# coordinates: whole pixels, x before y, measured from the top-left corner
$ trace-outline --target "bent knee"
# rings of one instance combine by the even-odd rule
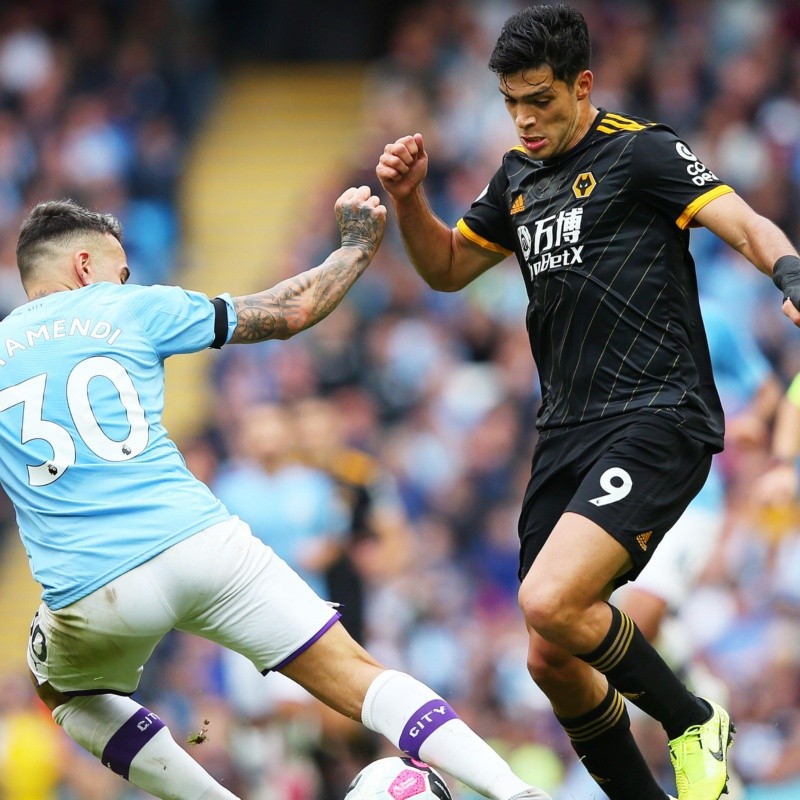
[[[518,599],[527,627],[535,632],[548,641],[558,643],[564,641],[564,635],[570,631],[580,613],[580,609],[570,603],[560,590],[556,587],[543,586],[530,589],[521,588]]]

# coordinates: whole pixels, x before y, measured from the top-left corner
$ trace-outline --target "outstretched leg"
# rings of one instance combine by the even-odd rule
[[[383,735],[402,751],[449,773],[477,791],[496,800],[515,798],[547,799],[546,793],[532,788],[512,772],[507,763],[458,717],[450,705],[430,688],[405,673],[385,669],[352,639],[341,624],[337,623],[310,647],[279,670],[300,684],[324,703],[350,718],[359,719],[369,728]]]

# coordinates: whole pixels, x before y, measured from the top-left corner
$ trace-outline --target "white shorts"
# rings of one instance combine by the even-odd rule
[[[724,517],[722,513],[697,509],[690,506],[671,529],[665,535],[642,572],[629,586],[647,591],[665,601],[671,609],[677,609],[688,596],[716,550],[723,529]],[[625,586],[620,591],[624,593]]]
[[[87,694],[109,691],[127,695],[136,691],[144,665],[163,636],[172,629],[189,632],[218,643],[249,658],[261,673],[282,667],[318,639],[339,619],[340,614],[324,601],[271,549],[251,534],[249,526],[235,517],[195,534],[73,604],[54,612],[42,603],[33,619],[28,650],[28,663],[39,683],[49,682],[57,691],[68,694]]]

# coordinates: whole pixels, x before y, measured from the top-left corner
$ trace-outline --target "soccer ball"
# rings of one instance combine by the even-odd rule
[[[442,777],[429,765],[409,757],[397,757],[393,756],[377,760],[369,764],[357,774],[351,783],[345,796],[345,800],[452,800],[451,795]]]

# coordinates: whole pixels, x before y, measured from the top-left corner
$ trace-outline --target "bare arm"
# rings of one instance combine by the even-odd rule
[[[695,217],[695,221],[707,228],[740,253],[765,274],[771,276],[773,267],[778,258],[787,255],[798,255],[796,250],[781,229],[768,219],[758,214],[740,197],[734,193],[728,193],[714,199],[700,210]]]
[[[440,291],[457,291],[503,259],[503,255],[490,251],[472,243],[456,229],[452,229],[434,215],[425,196],[422,183],[427,172],[428,158],[420,133],[405,136],[386,146],[376,168],[376,174],[391,198],[407,253],[416,270],[431,287]]]
[[[230,343],[249,343],[272,339],[287,339],[325,318],[336,307],[353,284],[371,262],[382,240],[386,219],[386,209],[365,185],[357,189],[352,188],[343,193],[336,202],[335,211],[342,241],[341,247],[331,253],[321,265],[283,281],[270,289],[255,294],[232,298],[237,317],[237,324]]]

